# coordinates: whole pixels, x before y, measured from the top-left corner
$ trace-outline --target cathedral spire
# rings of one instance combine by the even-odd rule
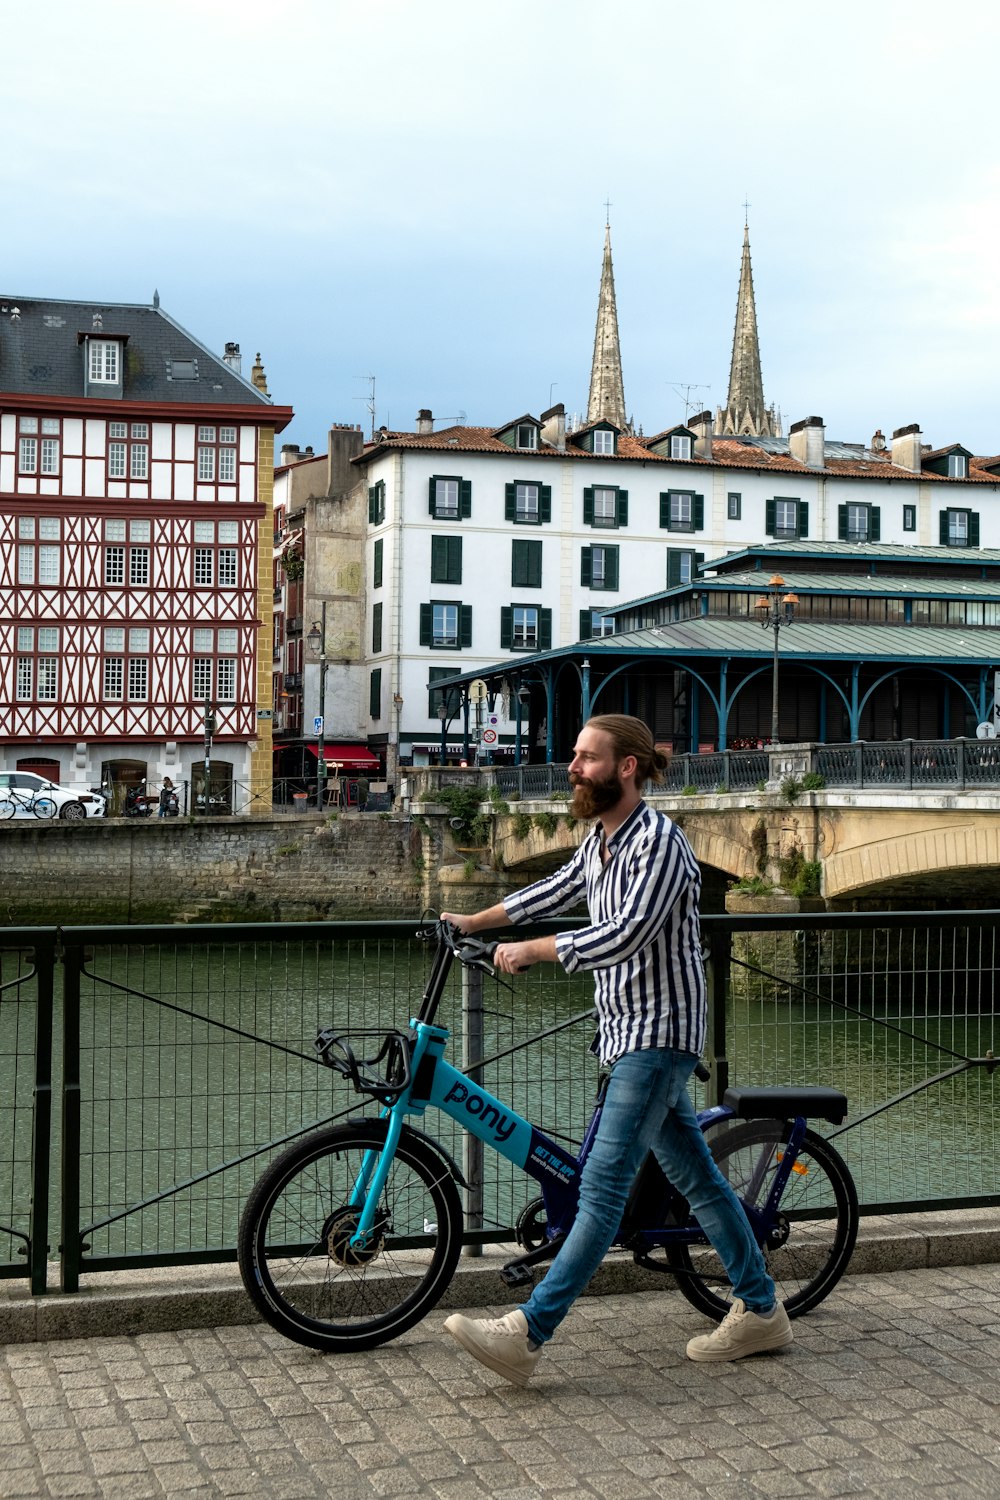
[[[748,227],[745,221],[742,258],[727,404],[725,409],[717,409],[715,431],[717,435],[780,436],[780,421],[773,407],[765,407],[763,392]]]
[[[608,222],[606,230],[587,415],[587,423],[605,419],[624,431],[631,431],[626,416],[610,237],[610,226]]]

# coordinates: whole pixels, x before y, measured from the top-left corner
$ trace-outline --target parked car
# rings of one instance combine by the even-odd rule
[[[0,772],[0,802],[14,802],[14,818],[36,818],[33,803],[38,797],[54,801],[59,819],[81,821],[87,818],[104,817],[106,809],[106,798],[98,791],[62,787],[34,773],[24,771]]]

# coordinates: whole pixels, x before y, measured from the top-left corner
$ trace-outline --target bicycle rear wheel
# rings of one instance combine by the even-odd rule
[[[9,796],[0,800],[0,820],[5,820],[12,819],[15,814],[15,804],[12,798]]]
[[[779,1204],[777,1219],[761,1245],[777,1294],[790,1317],[806,1312],[826,1297],[846,1270],[856,1240],[859,1217],[856,1191],[848,1168],[836,1150],[822,1137],[808,1129]],[[791,1130],[791,1122],[764,1120],[743,1123],[716,1137],[711,1144],[714,1160],[745,1206],[759,1242],[764,1232],[757,1209],[767,1200]],[[699,1310],[719,1321],[730,1309],[734,1293],[717,1255],[710,1245],[667,1245],[667,1263],[680,1273],[677,1281],[685,1297]]]
[[[363,1249],[349,1244],[360,1213],[350,1202],[366,1153],[383,1150],[387,1123],[375,1120],[353,1122],[319,1131],[288,1149],[262,1174],[248,1199],[239,1228],[238,1257],[243,1283],[262,1316],[281,1333],[301,1344],[329,1352],[367,1349],[391,1340],[415,1324],[434,1306],[453,1276],[463,1240],[462,1206],[449,1165],[432,1147],[404,1127],[378,1208],[371,1243]]]

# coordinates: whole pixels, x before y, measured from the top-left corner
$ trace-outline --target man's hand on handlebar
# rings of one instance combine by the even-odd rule
[[[557,958],[554,936],[511,943],[500,943],[494,952],[493,963],[495,968],[509,974],[514,974],[527,969],[539,962],[554,962]]]

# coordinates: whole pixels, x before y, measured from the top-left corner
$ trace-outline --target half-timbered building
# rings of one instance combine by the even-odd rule
[[[203,807],[205,760],[210,762],[212,809],[270,806],[271,767],[271,571],[274,434],[290,421],[291,409],[272,405],[259,361],[250,380],[241,374],[238,344],[217,357],[165,314],[157,299],[147,306],[0,297],[0,767],[37,769],[70,786],[119,785],[145,780],[153,791],[167,775],[184,788],[189,808]]]

